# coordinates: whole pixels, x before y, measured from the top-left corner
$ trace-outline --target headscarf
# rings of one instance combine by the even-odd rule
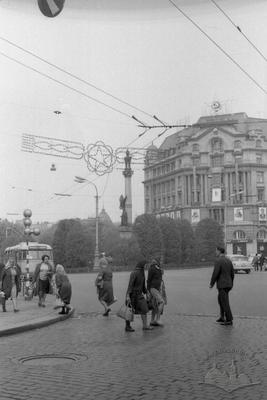
[[[56,268],[56,272],[57,274],[66,275],[65,269],[64,268],[61,264],[57,264]]]
[[[15,261],[13,259],[9,259],[6,264],[5,267],[6,270],[12,267],[15,267]]]
[[[137,270],[144,270],[144,268],[147,262],[145,261],[147,260],[142,260],[138,262],[135,268]]]

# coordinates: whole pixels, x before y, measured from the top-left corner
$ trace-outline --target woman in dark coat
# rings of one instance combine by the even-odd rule
[[[95,284],[97,288],[97,292],[99,301],[104,307],[104,312],[103,316],[108,316],[110,311],[111,311],[110,306],[118,300],[114,297],[113,290],[113,284],[112,280],[113,278],[113,274],[111,264],[111,259],[107,259],[103,252],[101,257],[99,266],[100,270],[98,274],[96,279]]]
[[[16,265],[14,260],[10,259],[7,263],[1,274],[1,289],[4,294],[2,298],[2,308],[3,312],[6,312],[6,300],[11,298],[13,304],[13,308],[14,312],[18,312],[17,303],[17,299],[18,293],[21,289],[21,282],[20,278],[21,272],[20,267]]]
[[[70,302],[72,293],[72,289],[71,284],[63,266],[59,264],[57,264],[56,268],[55,281],[58,292],[58,294],[63,303],[62,310],[58,313],[61,314],[68,314],[71,307],[70,306]]]
[[[154,329],[148,325],[147,320],[147,315],[148,311],[147,301],[145,295],[147,292],[145,282],[145,275],[144,270],[146,263],[145,259],[142,261],[138,262],[133,272],[131,272],[128,287],[126,294],[126,303],[130,303],[134,310],[134,314],[140,314],[142,319],[143,326],[143,330],[149,330]],[[135,330],[131,326],[129,321],[126,321],[125,331],[129,332],[133,332]]]

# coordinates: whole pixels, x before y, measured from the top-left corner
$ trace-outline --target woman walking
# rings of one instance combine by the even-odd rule
[[[49,256],[47,255],[43,255],[42,258],[42,262],[36,266],[33,278],[33,283],[36,287],[37,295],[38,293],[39,299],[38,306],[41,307],[45,307],[45,302],[46,294],[51,293],[52,293],[51,279],[53,274],[53,268],[51,264],[49,262]]]
[[[126,294],[126,303],[130,303],[134,310],[134,314],[140,314],[142,320],[143,326],[143,330],[152,330],[153,328],[148,325],[147,320],[147,315],[148,311],[147,301],[145,295],[147,292],[145,282],[145,275],[144,270],[146,263],[145,259],[142,261],[138,262],[133,272],[131,272],[128,287]],[[132,332],[135,330],[130,326],[130,321],[126,321],[125,332]]]
[[[160,264],[157,260],[153,260],[150,265],[148,272],[147,284],[147,288],[151,296],[152,314],[150,326],[163,326],[160,320],[163,312],[164,304],[166,304],[166,296],[165,289],[162,277],[163,275],[163,271]]]
[[[113,284],[112,280],[113,278],[113,274],[111,265],[112,261],[106,258],[103,252],[100,261],[100,271],[97,276],[95,283],[97,290],[98,297],[99,301],[104,307],[104,311],[103,316],[108,316],[110,311],[111,311],[110,306],[118,300],[114,297],[113,290]]]
[[[70,302],[72,293],[72,289],[71,284],[63,266],[59,264],[57,264],[56,268],[55,281],[58,292],[58,294],[63,304],[62,309],[59,313],[60,314],[68,314],[71,307],[70,306]]]
[[[21,289],[21,281],[20,279],[21,271],[19,266],[15,265],[15,261],[13,259],[9,259],[6,265],[3,269],[1,275],[1,289],[3,293],[2,299],[2,308],[3,312],[6,312],[6,300],[11,298],[13,304],[13,308],[14,312],[18,312],[19,310],[17,306],[17,299],[18,293]]]

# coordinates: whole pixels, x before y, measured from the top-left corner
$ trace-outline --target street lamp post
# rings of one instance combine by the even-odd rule
[[[26,241],[27,249],[26,262],[27,266],[26,267],[25,287],[23,286],[25,293],[22,294],[25,295],[25,300],[29,300],[32,298],[31,297],[28,292],[30,286],[29,284],[30,280],[29,267],[29,238],[31,234],[38,236],[40,232],[39,228],[30,229],[32,222],[30,218],[32,215],[32,211],[29,209],[25,209],[23,213],[24,219],[23,218],[23,222],[25,229],[24,228],[24,233],[26,236]]]
[[[95,183],[84,178],[77,176],[75,176],[75,182],[80,183],[85,183],[93,185],[95,189],[96,193],[95,200],[96,198],[96,223],[95,228],[96,226],[95,232],[96,230],[95,237],[95,247],[94,264],[94,268],[96,271],[99,267],[99,198],[97,186],[96,187]]]

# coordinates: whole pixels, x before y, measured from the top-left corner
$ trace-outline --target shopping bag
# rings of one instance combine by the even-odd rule
[[[127,321],[128,321],[132,322],[134,318],[134,313],[132,307],[129,305],[123,304],[117,312],[117,316]]]

